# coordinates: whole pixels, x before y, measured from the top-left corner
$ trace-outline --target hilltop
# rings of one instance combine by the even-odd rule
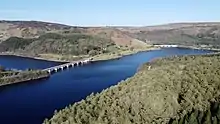
[[[62,30],[66,29],[70,29],[72,27],[67,25],[52,23],[47,22],[33,21],[9,21],[3,20],[1,21],[0,22],[0,40],[6,40],[8,38],[12,37],[29,38],[35,38],[41,35],[51,31]]]
[[[99,93],[90,95],[84,100],[69,106],[64,109],[54,113],[54,115],[50,120],[45,120],[44,124],[58,124],[62,123],[81,124],[133,124],[131,123],[144,124],[161,123],[180,124],[187,123],[196,124],[200,123],[209,124],[213,121],[215,122],[220,120],[219,116],[220,114],[219,100],[220,93],[219,89],[220,73],[220,54],[211,54],[209,55],[187,56],[164,58],[155,60],[149,63],[144,64],[134,76],[121,82],[117,85],[109,88]]]

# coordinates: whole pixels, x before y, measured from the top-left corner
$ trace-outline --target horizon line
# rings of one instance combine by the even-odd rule
[[[142,25],[134,25],[130,24],[126,25],[116,25],[118,24],[109,25],[111,24],[107,25],[102,24],[98,25],[92,25],[74,24],[70,24],[62,22],[57,21],[43,20],[35,20],[19,19],[0,19],[0,22],[6,21],[11,22],[9,21],[13,22],[17,22],[15,21],[20,22],[18,21],[23,22],[21,21],[26,22],[35,22],[50,23],[64,25],[74,27],[148,27],[161,26],[165,25],[178,24],[188,24],[193,23],[197,24],[196,23],[200,24],[207,23],[220,23],[220,21],[178,21],[163,23],[156,24]]]

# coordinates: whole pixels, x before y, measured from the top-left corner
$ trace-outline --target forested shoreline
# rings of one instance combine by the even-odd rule
[[[20,83],[28,81],[40,79],[47,78],[50,76],[48,72],[40,70],[27,70],[23,71],[9,70],[4,70],[1,66],[0,73],[0,86],[10,85],[11,84]]]
[[[90,124],[117,124],[146,123],[172,123],[182,124],[182,122],[189,122],[190,119],[184,116],[190,115],[196,110],[202,113],[206,114],[212,103],[218,103],[220,96],[220,54],[209,54],[207,55],[202,55],[180,56],[158,59],[151,62],[144,64],[134,76],[124,81],[122,81],[117,85],[109,88],[97,94],[92,94],[84,100],[69,106],[64,109],[54,113],[53,117],[44,121],[45,124],[58,124],[62,123],[81,124],[87,123]],[[193,120],[199,123],[204,123],[210,121],[206,119],[216,118],[219,121],[217,117],[219,115],[215,113],[207,116],[197,117]],[[185,117],[185,121],[178,121]],[[218,107],[213,111],[218,111]],[[199,118],[203,120],[200,122]],[[171,120],[177,120],[174,122]],[[198,114],[194,115],[198,116]]]

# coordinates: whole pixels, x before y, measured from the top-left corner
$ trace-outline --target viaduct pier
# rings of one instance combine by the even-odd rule
[[[55,73],[62,70],[75,67],[76,66],[83,65],[87,64],[93,60],[90,58],[88,59],[76,61],[71,62],[56,66],[44,69],[42,70],[45,71],[46,71],[51,74],[51,73]]]

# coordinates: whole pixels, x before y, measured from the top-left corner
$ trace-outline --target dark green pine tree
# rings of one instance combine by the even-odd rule
[[[216,113],[217,119],[220,120],[220,107],[218,107],[218,109]]]
[[[172,120],[171,124],[179,124],[177,119],[173,120]]]
[[[213,122],[212,120],[213,123],[211,124],[218,124],[218,121],[216,116],[214,117],[213,118]]]
[[[197,119],[198,119],[198,123],[201,124],[204,116],[204,112],[200,111]]]
[[[184,123],[182,124],[189,124],[189,116],[190,115],[186,114],[184,119]]]
[[[179,124],[184,124],[185,117],[182,117],[181,119],[180,117]]]
[[[199,124],[195,114],[194,111],[189,117],[189,124]]]
[[[203,124],[212,124],[211,117],[212,117],[210,109],[209,109],[206,114],[203,121]]]

